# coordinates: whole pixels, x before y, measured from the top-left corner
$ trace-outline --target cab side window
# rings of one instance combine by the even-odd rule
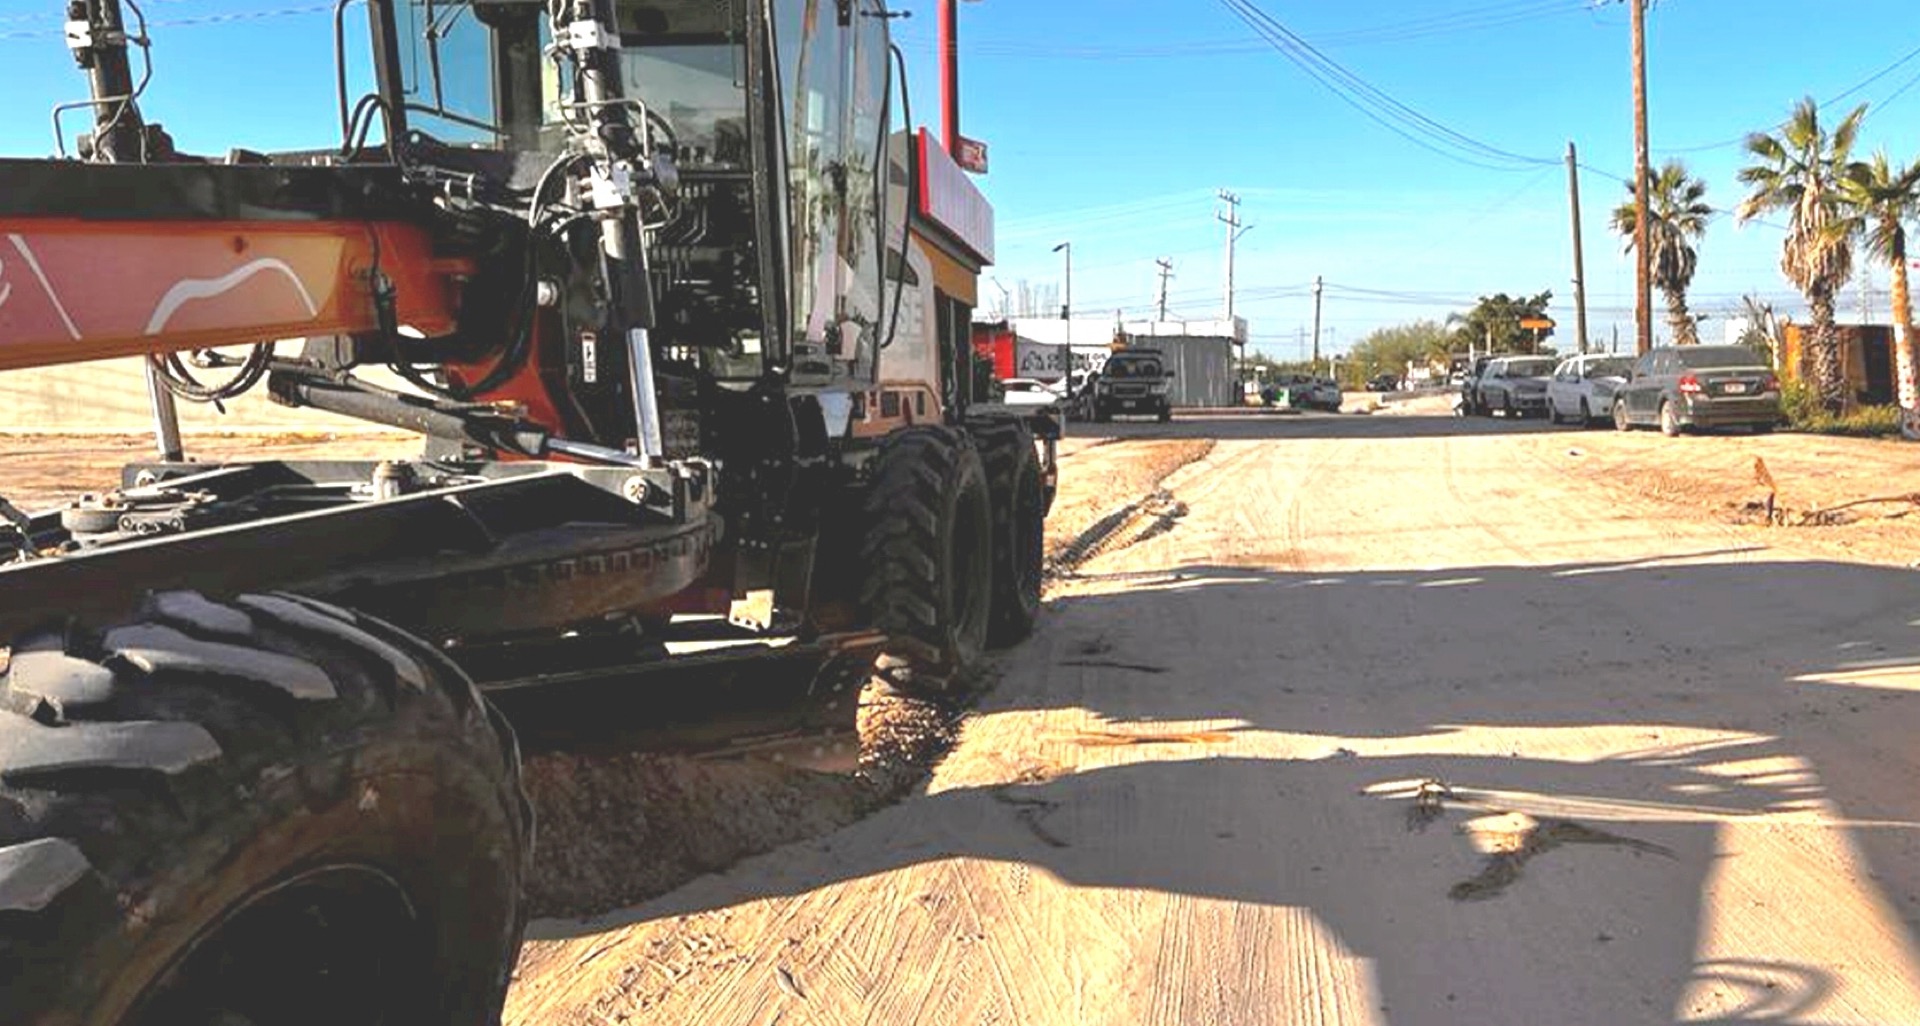
[[[430,5],[423,0],[395,4],[396,31],[402,45],[401,68],[411,126],[447,143],[498,146],[500,134],[495,87],[497,53],[495,31],[477,16],[468,2],[443,2]]]

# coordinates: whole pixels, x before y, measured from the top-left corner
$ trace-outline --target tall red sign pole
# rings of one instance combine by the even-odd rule
[[[943,143],[949,155],[958,155],[960,148],[957,15],[958,0],[939,0],[939,36]]]

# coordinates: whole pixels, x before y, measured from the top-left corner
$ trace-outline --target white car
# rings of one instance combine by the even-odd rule
[[[1586,425],[1610,418],[1615,393],[1625,382],[1632,365],[1631,357],[1603,354],[1587,354],[1567,358],[1556,367],[1548,383],[1548,414],[1552,421]]]
[[[1338,384],[1330,379],[1320,378],[1313,381],[1309,393],[1312,406],[1330,412],[1339,412],[1343,402],[1342,392]]]
[[[1010,405],[1047,405],[1061,400],[1061,394],[1047,384],[1034,379],[1010,378],[1000,382],[1004,390],[1003,402]]]

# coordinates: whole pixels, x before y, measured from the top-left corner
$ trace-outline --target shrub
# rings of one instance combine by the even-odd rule
[[[1794,430],[1807,430],[1810,423],[1828,416],[1815,389],[1804,381],[1787,381],[1781,385],[1781,407],[1787,426]]]
[[[1895,405],[1860,406],[1853,411],[1841,417],[1829,418],[1823,433],[1864,437],[1899,435],[1901,428],[1901,410]]]
[[[1820,403],[1817,392],[1805,382],[1794,381],[1783,383],[1781,401],[1783,414],[1790,430],[1817,434],[1862,437],[1896,435],[1900,434],[1901,416],[1899,408],[1893,405],[1861,406],[1846,414],[1837,416],[1828,413]]]

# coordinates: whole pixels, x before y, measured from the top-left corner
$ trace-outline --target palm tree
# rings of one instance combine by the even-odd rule
[[[1903,411],[1903,433],[1911,439],[1917,436],[1916,409],[1920,404],[1920,382],[1916,382],[1916,363],[1913,318],[1908,283],[1906,221],[1920,215],[1920,162],[1895,168],[1884,151],[1876,153],[1870,161],[1852,164],[1844,184],[1846,198],[1864,222],[1865,240],[1869,252],[1892,268],[1892,311],[1895,335],[1899,403]]]
[[[1790,218],[1782,248],[1781,270],[1808,299],[1816,383],[1823,405],[1836,414],[1847,406],[1847,389],[1842,370],[1834,314],[1835,295],[1852,274],[1852,240],[1859,223],[1843,193],[1852,147],[1867,106],[1863,103],[1843,118],[1830,134],[1820,125],[1818,105],[1809,97],[1798,102],[1777,136],[1757,131],[1746,138],[1745,148],[1755,162],[1739,170],[1738,179],[1753,189],[1735,211],[1742,223],[1768,211],[1787,210]]]
[[[1695,246],[1703,236],[1713,210],[1704,200],[1707,183],[1690,175],[1682,161],[1669,160],[1656,172],[1649,172],[1649,251],[1653,284],[1661,290],[1667,302],[1669,320],[1675,344],[1698,344],[1697,326],[1687,307],[1686,292],[1698,266]],[[1631,199],[1614,210],[1611,225],[1624,238],[1628,252],[1633,248],[1638,220],[1638,204]]]
[[[1777,371],[1781,369],[1783,347],[1780,343],[1778,321],[1772,304],[1750,294],[1742,297],[1739,317],[1745,321],[1746,326],[1738,341],[1767,355],[1771,367]]]

